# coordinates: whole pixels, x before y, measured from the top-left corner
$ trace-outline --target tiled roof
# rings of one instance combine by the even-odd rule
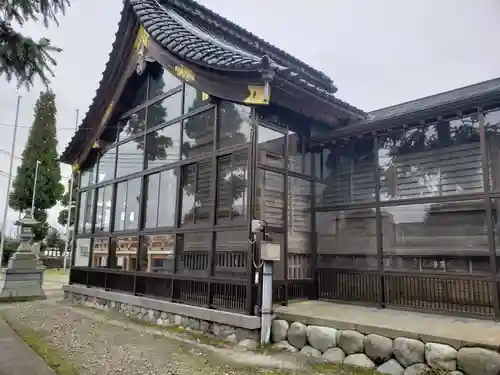
[[[138,20],[152,38],[164,48],[185,60],[208,68],[229,71],[260,71],[263,56],[269,57],[271,67],[275,68],[278,79],[284,80],[329,102],[356,117],[361,118],[366,115],[363,111],[335,97],[336,88],[331,79],[321,72],[313,68],[192,0],[125,0],[118,32],[106,67],[92,103],[77,132],[61,156],[62,161],[68,159],[85,139],[84,135],[94,125],[103,100],[105,89],[109,84],[124,44],[125,21],[132,8]]]
[[[472,110],[475,108],[487,106],[500,106],[500,78],[493,79],[426,97],[380,109],[369,112],[366,118],[330,132],[330,133],[313,138],[313,143],[322,143],[337,138],[364,132],[369,132],[391,127],[398,123],[400,125],[413,123],[422,120],[428,120],[440,116],[446,116],[465,110]]]
[[[367,121],[371,122],[380,121],[402,116],[419,111],[423,111],[444,106],[459,101],[465,101],[469,100],[496,92],[500,93],[500,78],[490,80],[448,91],[426,97],[403,103],[369,112]]]

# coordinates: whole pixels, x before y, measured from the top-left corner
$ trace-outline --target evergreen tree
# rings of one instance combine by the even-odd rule
[[[57,15],[63,14],[70,0],[0,0],[0,75],[4,74],[9,82],[15,76],[19,85],[32,86],[36,77],[40,78],[44,84],[48,84],[49,76],[53,76],[52,67],[56,65],[56,61],[52,56],[53,52],[62,51],[51,44],[50,40],[42,37],[38,42],[15,31],[11,25],[11,21],[16,21],[21,28],[26,22],[42,20],[45,27],[51,22],[57,23]]]
[[[68,219],[68,214],[70,203],[70,182],[68,182],[68,190],[62,197],[60,203],[64,208],[59,212],[58,219],[58,223],[62,226],[66,226]],[[77,178],[73,178],[73,190],[71,198],[71,219],[69,225],[73,226],[75,222],[76,212],[76,203],[78,186],[78,182]]]
[[[31,207],[33,193],[36,163],[40,161],[37,180],[34,217],[41,223],[35,230],[35,241],[39,241],[46,236],[48,228],[46,221],[48,209],[52,208],[58,201],[64,191],[64,186],[60,183],[61,173],[57,150],[56,119],[56,106],[54,93],[50,91],[44,91],[40,96],[35,105],[34,122],[22,155],[22,163],[17,169],[17,174],[13,183],[13,190],[10,195],[9,204],[11,208],[21,212]]]

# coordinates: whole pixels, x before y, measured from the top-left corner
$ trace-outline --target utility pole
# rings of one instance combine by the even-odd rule
[[[9,207],[8,203],[9,199],[11,182],[12,178],[12,174],[14,158],[15,149],[19,115],[21,96],[18,96],[17,100],[15,121],[14,128],[11,150],[8,176],[8,180],[6,190],[3,219],[1,232],[0,249],[0,268],[3,258],[3,253],[5,241],[5,234],[7,218],[8,211]]]
[[[72,170],[69,183],[70,188],[69,195],[69,199],[68,214],[66,226],[66,235],[64,251],[63,270],[66,271],[67,265],[68,251],[70,235],[70,224],[72,208],[73,202],[72,201],[73,189],[74,173]],[[75,131],[78,129],[79,115],[79,111],[77,108],[76,112]],[[73,233],[74,235],[74,228]]]

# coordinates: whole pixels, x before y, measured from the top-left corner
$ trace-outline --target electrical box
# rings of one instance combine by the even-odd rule
[[[266,261],[271,261],[276,262],[280,260],[281,251],[281,247],[279,243],[267,242],[262,242],[261,245],[261,260]]]

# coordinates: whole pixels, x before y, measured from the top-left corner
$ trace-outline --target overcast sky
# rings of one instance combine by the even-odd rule
[[[255,0],[251,2],[220,0],[200,0],[202,4],[329,75],[339,88],[337,96],[364,110],[371,110],[500,76],[500,49],[497,42],[500,31],[500,1],[496,0],[377,0],[310,0],[306,3],[298,0]],[[60,26],[46,30],[39,24],[26,25],[24,32],[36,38],[46,36],[64,50],[57,57],[58,63],[52,85],[57,97],[59,151],[63,150],[73,134],[76,108],[83,117],[91,103],[114,40],[122,4],[121,0],[74,0],[66,15],[60,19]],[[29,92],[25,90],[18,91],[14,83],[9,84],[0,75],[0,213],[4,206],[9,158],[4,152],[10,152],[15,114],[16,96],[23,95],[15,155],[21,155],[33,117],[33,107],[42,86],[37,86]],[[55,208],[48,219],[55,226],[59,208]],[[65,167],[62,175],[69,176],[71,168]],[[9,222],[18,216],[9,211]]]

